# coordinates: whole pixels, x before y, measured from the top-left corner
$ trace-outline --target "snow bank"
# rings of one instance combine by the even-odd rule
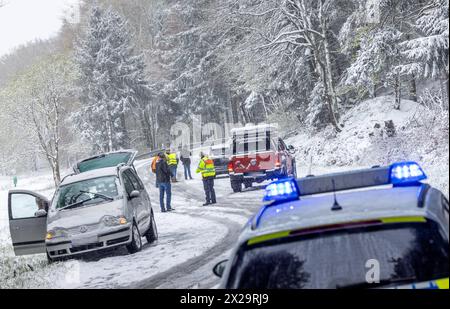
[[[293,137],[287,139],[288,143],[298,147],[299,151],[296,156],[299,166],[312,172],[322,171],[324,167],[329,170],[341,169],[351,167],[364,167],[389,164],[396,161],[411,160],[419,162],[425,169],[429,177],[429,182],[434,186],[440,189],[448,196],[449,182],[449,175],[448,120],[446,126],[438,123],[433,126],[434,116],[429,111],[417,103],[409,100],[403,100],[399,111],[394,109],[394,99],[388,96],[365,101],[351,109],[343,115],[341,120],[344,126],[341,133],[336,133],[331,126],[320,132],[308,132],[304,131]],[[395,127],[395,134],[391,136],[390,128],[385,126],[391,120]]]

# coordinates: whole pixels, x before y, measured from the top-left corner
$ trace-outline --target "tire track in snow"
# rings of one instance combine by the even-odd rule
[[[183,207],[183,210],[176,211],[177,214],[185,215],[192,218],[201,218],[207,220],[226,226],[228,232],[218,244],[207,250],[199,256],[188,260],[166,271],[160,273],[128,287],[133,288],[210,288],[217,284],[219,279],[213,275],[212,270],[213,265],[225,256],[225,255],[233,246],[237,240],[242,226],[245,221],[252,215],[254,209],[244,209],[242,204],[246,204],[257,207],[255,202],[237,204],[237,202],[229,201],[228,196],[224,196],[222,191],[223,189],[219,187],[218,193],[219,203],[214,206],[203,207],[189,206]],[[180,195],[191,201],[202,203],[203,199],[203,190],[193,186],[189,186],[188,183],[181,182],[173,186],[173,194]],[[152,186],[155,177],[146,175],[142,178],[151,189],[152,193],[156,190]],[[147,167],[149,162],[139,165],[139,169]],[[236,216],[242,220],[237,220]]]

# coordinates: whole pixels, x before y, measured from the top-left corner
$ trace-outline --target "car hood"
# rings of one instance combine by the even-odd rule
[[[51,211],[49,215],[47,225],[49,230],[57,227],[67,229],[80,226],[81,225],[91,225],[99,223],[103,217],[107,215],[114,216],[119,216],[124,215],[123,199],[120,199],[109,202],[77,208],[58,211]]]

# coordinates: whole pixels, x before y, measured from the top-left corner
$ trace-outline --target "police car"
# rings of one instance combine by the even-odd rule
[[[427,177],[420,166],[413,162],[402,162],[386,167],[376,167],[364,170],[298,179],[286,179],[273,182],[265,188],[264,205],[254,217],[247,223],[229,260],[218,263],[212,271],[221,278],[220,288],[234,289],[257,288],[268,289],[285,288],[289,289],[306,288],[414,288],[448,289],[449,267],[449,202],[440,191],[423,182]]]

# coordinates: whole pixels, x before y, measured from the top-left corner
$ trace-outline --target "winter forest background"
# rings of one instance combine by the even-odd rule
[[[394,122],[386,123],[387,133],[406,131],[403,139],[393,140],[404,149],[416,149],[418,141],[428,141],[424,153],[434,151],[437,157],[445,152],[448,171],[448,87],[449,65],[448,0],[371,0],[126,0],[99,0],[81,2],[81,21],[75,24],[68,21],[55,39],[27,44],[0,59],[0,175],[40,169],[44,163],[52,168],[55,182],[59,182],[62,170],[87,154],[130,147],[142,150],[159,148],[168,144],[171,126],[176,122],[192,123],[194,115],[202,117],[203,123],[241,123],[278,122],[288,137],[300,133],[327,139],[336,138],[348,125],[343,116],[350,110],[366,113],[365,105],[377,98],[391,98],[382,104],[400,110],[404,101],[416,101],[422,108],[421,113],[402,127]],[[329,163],[339,163],[339,157]]]

